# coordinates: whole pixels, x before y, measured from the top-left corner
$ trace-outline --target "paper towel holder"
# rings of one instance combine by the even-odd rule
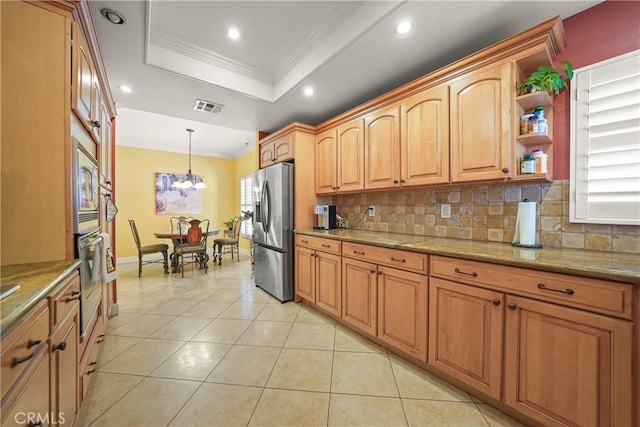
[[[540,244],[522,244],[518,242],[515,241],[517,237],[518,233],[518,224],[516,220],[516,229],[514,237],[514,240],[511,244],[512,246],[517,247],[535,249],[541,248],[544,247]],[[523,202],[529,202],[529,200],[524,198]]]

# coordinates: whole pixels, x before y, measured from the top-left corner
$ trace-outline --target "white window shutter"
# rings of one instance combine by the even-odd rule
[[[571,87],[571,95],[570,222],[640,225],[640,50],[576,70]]]

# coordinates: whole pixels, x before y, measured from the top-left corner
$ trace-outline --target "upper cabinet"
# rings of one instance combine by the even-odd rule
[[[315,140],[315,150],[316,156],[315,167],[316,175],[315,188],[317,194],[330,194],[340,192],[363,190],[365,176],[364,121],[360,117],[338,126],[330,128],[318,134]]]
[[[100,148],[99,155],[100,177],[100,184],[105,187],[111,190],[113,187],[113,140],[111,118],[107,108],[104,104],[101,104],[100,109]]]
[[[552,180],[553,162],[553,100],[547,93],[516,96],[515,83],[521,82],[542,64],[551,64],[565,43],[561,19],[553,18],[393,90],[316,126],[319,132],[316,141],[316,194],[327,194],[436,184],[514,180]],[[543,108],[547,126],[547,134],[520,133],[520,118],[539,106]],[[522,160],[536,149],[547,155],[547,172],[521,173]],[[361,142],[365,151],[358,149]]]
[[[440,86],[427,89],[402,100],[400,106],[401,127],[400,136],[400,172],[399,181],[402,186],[411,186],[448,183],[449,179],[449,91],[447,86]]]
[[[400,183],[400,155],[399,106],[395,104],[389,107],[379,109],[365,117],[365,188],[371,189],[388,188]]]
[[[511,122],[510,117],[513,89],[512,91],[511,64],[507,63],[502,65],[485,67],[461,76],[450,83],[451,103],[450,130],[451,182],[485,181],[509,177],[511,172]]]
[[[267,141],[269,142],[260,143],[260,168],[262,168],[280,162],[294,159],[295,155],[294,141],[293,140],[294,136],[290,133],[273,140]]]
[[[97,113],[91,109],[95,108],[92,100],[93,96],[95,77],[95,73],[90,54],[87,42],[78,24],[74,23],[72,27],[72,108],[85,127],[90,131],[92,127],[92,121]]]

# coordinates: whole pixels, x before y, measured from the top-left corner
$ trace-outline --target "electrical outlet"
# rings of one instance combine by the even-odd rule
[[[372,217],[375,216],[375,212],[376,210],[375,205],[370,205],[369,207],[368,216]]]
[[[442,204],[441,207],[441,218],[446,218],[444,219],[451,218],[451,204]]]

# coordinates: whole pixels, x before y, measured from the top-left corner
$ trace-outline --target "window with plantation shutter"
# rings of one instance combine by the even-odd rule
[[[576,70],[571,86],[570,221],[581,223],[623,224],[640,225],[640,50]]]
[[[253,211],[253,190],[252,175],[248,175],[241,178],[240,187],[241,192],[240,196],[240,200],[241,204],[240,208],[240,212]],[[252,238],[253,226],[252,220],[249,219],[242,222],[241,229],[241,236],[248,238]]]

